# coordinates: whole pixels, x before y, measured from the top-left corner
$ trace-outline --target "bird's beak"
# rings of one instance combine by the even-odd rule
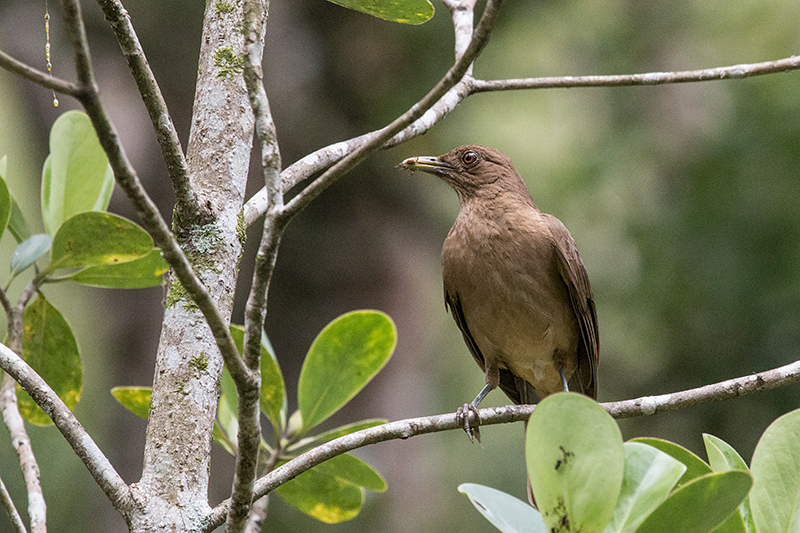
[[[439,160],[437,157],[429,156],[420,156],[406,159],[400,163],[400,167],[412,172],[418,170],[429,173],[436,174],[441,174],[445,173],[449,170],[452,170],[452,166]]]

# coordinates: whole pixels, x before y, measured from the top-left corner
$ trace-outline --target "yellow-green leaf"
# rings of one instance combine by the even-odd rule
[[[262,331],[260,358],[260,365],[262,381],[260,396],[260,407],[262,412],[280,433],[286,426],[286,418],[287,400],[284,381],[277,359],[267,337]],[[230,330],[236,346],[241,354],[243,348],[244,330],[242,326],[236,325],[231,325]],[[233,400],[236,406],[236,395]]]
[[[380,370],[388,361],[396,345],[396,328],[390,317],[380,311],[362,310],[344,314],[327,325],[312,343],[302,367],[298,385],[298,406],[302,414],[303,432],[322,422],[353,398]]]
[[[421,24],[429,20],[434,15],[434,6],[427,0],[328,0],[335,4],[371,15],[375,17],[394,22],[416,25]]]
[[[26,221],[17,203],[12,196],[11,201],[11,212],[8,224],[8,230],[19,244],[29,238],[31,234]]]
[[[6,159],[5,156],[0,160],[0,236],[1,238],[9,222],[12,206],[12,200],[3,176],[5,173],[5,165]]]
[[[69,326],[60,313],[40,293],[34,302],[27,306],[23,313],[22,357],[48,384],[58,395],[71,410],[80,398],[82,387],[82,366],[76,341]],[[36,425],[48,425],[52,423],[50,419],[20,386],[16,386],[20,413],[28,421]]]
[[[148,419],[150,408],[152,392],[152,387],[115,387],[111,389],[112,396],[124,407],[136,415],[144,419]]]
[[[163,284],[163,274],[169,270],[169,266],[162,257],[160,249],[154,247],[150,253],[138,259],[123,263],[93,266],[79,271],[70,277],[71,280],[87,285],[99,287],[128,289],[152,287]]]
[[[48,272],[61,268],[103,265],[122,263],[136,260],[150,253],[153,249],[153,241],[147,232],[129,220],[112,214],[100,212],[85,212],[76,215],[64,222],[53,238],[50,264],[47,268]]]
[[[320,469],[318,466],[299,475],[290,481],[278,487],[275,492],[288,503],[304,513],[322,522],[331,524],[345,522],[357,516],[364,502],[364,489],[345,480]]]

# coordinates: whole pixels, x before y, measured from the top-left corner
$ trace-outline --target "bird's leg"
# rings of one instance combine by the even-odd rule
[[[480,444],[479,418],[477,408],[480,403],[493,388],[491,384],[487,383],[482,389],[471,403],[465,404],[457,409],[456,414],[457,419],[461,421],[463,428],[472,442],[476,438]],[[471,424],[473,417],[477,423],[473,429]]]
[[[477,407],[480,403],[488,394],[493,388],[492,384],[487,383],[482,389],[476,397],[471,403],[472,409],[477,409]]]
[[[559,365],[558,368],[559,374],[561,378],[564,393],[565,392],[569,392],[569,388],[567,380],[565,374],[564,369],[562,365]]]

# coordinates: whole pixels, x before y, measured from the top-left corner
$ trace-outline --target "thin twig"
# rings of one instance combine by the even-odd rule
[[[634,86],[736,79],[800,69],[800,56],[792,56],[779,60],[689,71],[667,72],[654,72],[638,74],[598,76],[574,76],[529,78],[498,80],[475,80],[474,93],[493,91],[554,88],[626,86]]]
[[[6,291],[0,287],[0,304],[7,315],[11,314],[12,310],[12,306],[10,300],[8,299],[8,295]]]
[[[454,413],[396,421],[351,433],[323,444],[291,460],[259,479],[255,486],[255,498],[261,497],[291,479],[328,459],[367,445],[397,439],[406,439],[414,436],[462,428],[463,424]],[[652,415],[666,411],[680,409],[714,401],[729,399],[744,395],[800,382],[800,360],[782,367],[697,388],[674,393],[600,404],[604,409],[617,419]],[[535,405],[510,405],[477,410],[480,426],[526,421],[534,409]],[[211,531],[222,523],[228,503],[227,499],[212,510],[210,521],[205,530]]]
[[[447,6],[450,11],[453,22],[455,37],[455,59],[458,60],[463,55],[471,40],[472,36],[473,14],[476,0],[443,0],[443,3]],[[469,66],[466,76],[472,76],[472,65]]]
[[[14,58],[8,54],[0,50],[0,67],[1,67],[41,86],[55,91],[61,94],[72,96],[77,98],[81,96],[84,91],[80,85],[55,77],[50,74],[34,68]]]
[[[27,533],[21,517],[15,506],[13,501],[5,486],[4,482],[0,478],[0,502],[5,510],[10,520],[15,533]]]
[[[716,401],[729,399],[744,395],[788,385],[800,381],[800,360],[785,366],[684,391],[654,396],[650,396],[629,400],[604,403],[603,407],[616,419],[620,419],[651,415],[667,411],[681,409]]]
[[[176,197],[176,211],[186,221],[192,215],[195,205],[194,194],[189,181],[189,168],[178,135],[171,118],[168,108],[139,41],[127,11],[119,0],[97,0],[115,34],[151,119],[168,171]]]
[[[512,90],[556,88],[653,85],[743,78],[800,69],[800,56],[792,56],[779,60],[690,71],[672,72],[655,72],[639,74],[603,76],[573,76],[530,78],[502,80],[471,80],[457,86],[457,98],[444,98],[424,116],[383,146],[388,148],[424,133],[443,118],[461,101],[470,95],[483,92]],[[340,160],[348,153],[371,138],[377,132],[372,132],[355,138],[329,145],[302,158],[285,169],[282,173],[284,192],[310,176]],[[248,226],[264,213],[266,206],[264,190],[251,197],[244,207],[245,222]]]
[[[16,393],[16,386],[12,376],[8,372],[3,377],[0,386],[0,411],[2,411],[3,420],[11,436],[11,443],[15,450],[26,486],[28,497],[28,512],[32,533],[46,533],[46,505],[40,480],[40,470],[22,417],[19,410]],[[33,284],[32,281],[23,293],[17,306],[7,308],[7,331],[8,335],[5,347],[13,353],[18,354],[22,353],[23,317],[24,308],[30,298],[30,294],[25,294]],[[0,368],[4,368],[1,363]]]
[[[245,310],[245,333],[243,343],[243,357],[252,377],[247,383],[236,382],[239,412],[238,444],[234,480],[225,530],[230,533],[243,533],[247,527],[253,500],[253,489],[257,471],[261,432],[259,406],[261,380],[260,369],[261,338],[266,313],[267,291],[274,268],[279,244],[283,229],[277,222],[277,215],[284,206],[280,186],[280,171],[281,161],[276,131],[263,81],[262,60],[265,27],[269,8],[269,0],[247,0],[244,4],[244,18],[243,27],[246,43],[243,74],[255,120],[255,132],[260,144],[262,156],[261,164],[270,205],[264,224],[262,238],[256,259],[252,283]]]
[[[17,402],[15,380],[9,375],[4,375],[0,387],[0,411],[2,411],[3,420],[11,436],[11,442],[17,456],[25,483],[28,500],[28,513],[32,533],[46,532],[46,503],[44,498],[40,480],[40,471],[22,418],[19,411]],[[0,349],[5,349],[11,352],[10,348],[0,344]],[[0,367],[7,371],[1,361]]]
[[[18,355],[5,345],[0,344],[0,367],[23,388],[50,418],[83,463],[114,506],[125,516],[132,510],[132,503],[130,489],[100,449],[70,410],[46,382]],[[9,391],[4,383],[3,394],[14,394],[13,382]]]
[[[268,512],[269,496],[267,495],[253,502],[245,531],[245,533],[262,533],[264,523],[266,519]]]

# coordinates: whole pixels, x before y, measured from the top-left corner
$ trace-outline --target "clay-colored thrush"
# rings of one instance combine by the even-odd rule
[[[472,403],[459,410],[470,436],[468,409],[473,411],[489,391],[499,386],[515,404],[533,404],[550,394],[564,390],[574,390],[596,399],[599,338],[595,303],[587,274],[572,237],[564,225],[552,215],[541,213],[534,203],[521,177],[507,156],[495,149],[469,144],[438,157],[413,157],[402,162],[400,167],[432,173],[447,182],[458,194],[460,211],[444,242],[442,256],[445,304],[453,316],[472,355],[485,373],[486,385]]]

